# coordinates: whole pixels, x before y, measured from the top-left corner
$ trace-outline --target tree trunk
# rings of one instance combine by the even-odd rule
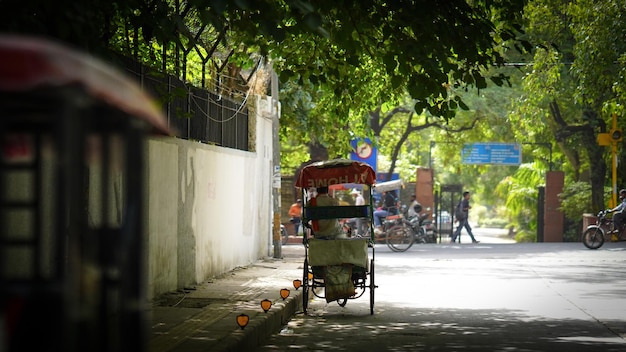
[[[607,208],[604,199],[604,186],[606,182],[607,168],[606,164],[604,160],[605,147],[598,146],[593,135],[586,138],[586,142],[583,148],[587,149],[590,160],[590,179],[592,195],[591,193],[592,205],[594,212]]]

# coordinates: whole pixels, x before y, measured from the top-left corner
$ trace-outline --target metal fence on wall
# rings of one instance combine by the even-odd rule
[[[246,105],[247,99],[239,102],[212,92],[186,84],[175,77],[152,71],[140,64],[126,59],[124,65],[129,75],[136,77],[143,88],[162,102],[164,112],[167,117],[169,126],[177,132],[177,136],[181,138],[240,150],[249,151],[249,126],[248,109]]]

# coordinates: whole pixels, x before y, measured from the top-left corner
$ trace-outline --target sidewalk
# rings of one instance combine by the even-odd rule
[[[249,351],[254,350],[273,334],[277,333],[294,315],[302,312],[302,289],[295,290],[293,280],[298,279],[302,280],[303,273],[304,251],[301,237],[290,237],[288,244],[282,246],[282,259],[267,257],[249,266],[236,269],[195,287],[164,295],[155,300],[151,312],[151,335],[148,345],[148,352],[230,351]],[[494,230],[490,232],[485,230],[475,229],[482,243],[506,243],[515,241],[497,238],[501,234]],[[242,330],[236,323],[236,317],[243,313],[251,317],[248,326]],[[266,298],[272,301],[272,307],[267,313],[263,312],[259,302]],[[282,288],[290,289],[290,296],[283,301],[279,293]]]
[[[302,280],[304,251],[301,241],[297,244],[289,244],[282,246],[282,260],[268,257],[247,267],[236,269],[201,285],[158,297],[154,302],[151,312],[151,334],[148,345],[149,352],[229,351],[253,350],[273,334],[279,332],[292,316],[302,311],[302,288],[296,290],[293,285],[293,280],[298,279]],[[250,317],[249,324],[242,331],[236,323],[236,317],[243,313]],[[260,302],[268,298],[273,304],[266,314],[261,307]],[[279,296],[282,288],[290,289],[290,296],[284,300]]]

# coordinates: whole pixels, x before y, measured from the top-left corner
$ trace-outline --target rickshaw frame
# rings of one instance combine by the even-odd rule
[[[147,281],[145,256],[144,185],[145,142],[148,133],[170,134],[165,117],[153,100],[133,81],[100,60],[58,43],[40,38],[15,35],[0,35],[0,220],[0,319],[4,328],[0,335],[0,351],[46,350],[51,351],[146,351],[150,321],[145,306]],[[114,198],[117,202],[119,213],[109,210]],[[120,191],[112,195],[114,181]]]
[[[343,307],[349,299],[356,299],[362,297],[368,288],[370,293],[370,314],[374,315],[374,294],[376,286],[374,280],[375,238],[373,224],[373,212],[374,208],[373,187],[376,181],[375,172],[368,164],[346,159],[335,159],[314,163],[303,168],[300,173],[295,185],[301,189],[303,202],[303,225],[307,230],[303,240],[305,251],[303,270],[303,310],[306,315],[309,301],[309,290],[315,297],[329,299],[328,286],[330,269],[349,268],[349,279],[354,288],[354,292],[339,294],[336,298],[337,303]],[[364,218],[369,219],[369,237],[353,237],[345,239],[316,239],[311,223],[317,220],[342,219],[349,218]],[[366,205],[358,206],[354,205],[344,206],[313,206],[310,200],[311,188],[328,187],[334,185],[363,185],[363,197],[367,196]]]

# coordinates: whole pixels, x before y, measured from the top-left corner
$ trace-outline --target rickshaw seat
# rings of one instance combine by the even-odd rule
[[[322,206],[304,207],[303,212],[303,217],[307,220],[334,219],[351,218],[366,218],[370,217],[370,205],[364,205],[362,206]]]
[[[328,266],[335,265],[352,264],[358,267],[368,268],[368,239],[364,238],[355,238],[353,239],[337,239],[333,240],[309,239],[309,265],[314,266]]]
[[[396,220],[402,217],[399,215],[390,215],[385,217],[385,220]]]

